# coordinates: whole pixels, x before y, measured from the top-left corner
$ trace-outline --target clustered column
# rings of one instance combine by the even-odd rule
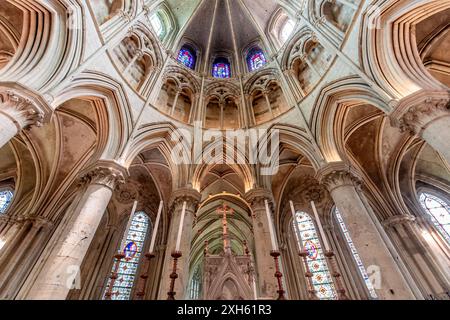
[[[383,221],[383,225],[401,250],[409,267],[416,276],[416,280],[419,284],[421,290],[427,298],[448,299],[448,292],[450,285],[448,258],[439,254],[439,248],[433,247],[424,239],[424,235],[427,231],[421,227],[419,219],[411,215],[402,214],[393,216]]]
[[[42,299],[46,300],[53,299],[65,299],[72,288],[72,280],[74,280],[74,274],[80,267],[111,198],[114,190],[117,184],[123,182],[126,174],[125,169],[113,163],[97,166],[82,178],[83,186],[83,192],[73,210],[68,221],[60,226],[61,230],[60,236],[49,244],[52,248],[48,257],[44,262],[39,274],[27,294],[27,299]]]
[[[175,251],[178,232],[184,203],[186,202],[186,209],[182,233],[180,249],[182,256],[178,261],[177,270],[178,278],[175,283],[175,290],[176,294],[175,299],[180,300],[185,298],[185,293],[187,289],[189,278],[189,266],[193,225],[197,209],[202,195],[194,189],[190,188],[183,188],[175,191],[172,195],[169,206],[171,215],[171,219],[166,249],[162,275],[160,281],[159,299],[163,300],[167,299],[170,285],[170,275],[173,270],[173,259],[171,255],[173,251]]]
[[[253,230],[256,255],[256,270],[259,288],[259,298],[265,298],[274,299],[277,295],[277,281],[274,276],[275,272],[275,267],[273,258],[269,255],[272,249],[271,240],[265,204],[265,199],[271,204],[273,203],[271,191],[257,188],[250,191],[245,196],[246,200],[250,203],[253,215]]]
[[[413,293],[395,260],[400,259],[391,254],[385,241],[387,237],[382,228],[377,228],[365,201],[364,196],[356,187],[359,180],[347,169],[331,165],[324,168],[319,171],[318,178],[328,189],[334,201],[346,224],[353,241],[364,264],[367,269],[380,270],[377,274],[371,276],[377,277],[381,285],[375,288],[378,296],[382,299],[414,299]]]

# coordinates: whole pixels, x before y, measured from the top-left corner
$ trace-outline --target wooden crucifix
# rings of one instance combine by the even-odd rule
[[[225,252],[229,252],[231,251],[231,247],[230,240],[228,232],[228,224],[227,217],[234,214],[234,210],[224,203],[223,202],[222,206],[217,209],[218,214],[222,216],[223,235],[224,249]]]

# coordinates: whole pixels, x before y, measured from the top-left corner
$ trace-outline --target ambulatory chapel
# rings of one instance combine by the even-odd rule
[[[0,300],[450,300],[450,0],[0,0]]]

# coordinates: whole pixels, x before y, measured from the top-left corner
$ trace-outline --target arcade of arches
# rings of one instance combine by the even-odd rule
[[[355,300],[450,299],[450,7],[450,0],[96,0],[76,1],[0,0],[0,299],[125,299],[232,299],[350,299]],[[270,173],[227,140],[211,138],[192,144],[188,137],[198,129],[207,132],[276,132],[278,139],[270,158],[277,161]],[[176,149],[186,155],[196,154],[196,147],[211,155],[212,163],[173,156]],[[171,291],[172,256],[177,257],[176,278]],[[256,147],[259,151],[264,138],[257,136]]]

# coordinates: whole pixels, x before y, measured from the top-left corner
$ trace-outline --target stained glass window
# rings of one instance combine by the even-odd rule
[[[296,212],[296,221],[293,221],[293,225],[298,242],[300,243],[302,248],[305,248],[308,253],[307,259],[308,267],[313,275],[312,279],[314,288],[315,288],[318,298],[322,300],[332,300],[336,299],[336,293],[328,267],[320,242],[314,222],[308,214],[304,212]]]
[[[231,67],[229,61],[225,58],[219,58],[217,59],[216,59],[213,65],[213,71],[212,73],[214,78],[230,78],[231,76]]]
[[[258,48],[253,48],[249,53],[247,57],[247,61],[248,67],[251,72],[256,70],[264,66],[267,62],[266,58],[262,50]]]
[[[178,57],[178,61],[187,67],[194,70],[195,68],[196,58],[193,52],[194,52],[192,49],[186,46],[183,46],[180,51]]]
[[[134,284],[139,263],[145,240],[149,230],[149,219],[145,212],[140,211],[134,214],[129,230],[127,230],[121,245],[125,243],[124,248],[120,248],[125,256],[121,261],[118,268],[118,276],[114,283],[111,293],[111,300],[130,300],[132,289]],[[104,295],[108,292],[112,280],[109,278]],[[115,259],[111,273],[113,272],[117,261]]]
[[[360,257],[352,240],[348,230],[342,216],[336,207],[334,211],[335,216],[344,236],[359,270],[360,274],[361,274],[368,289],[371,297],[375,299],[378,298],[374,287],[369,277]]]
[[[430,219],[436,228],[445,240],[450,244],[450,206],[447,202],[440,198],[430,194],[426,193],[420,193],[420,202],[422,206],[428,215]]]
[[[282,43],[285,43],[294,30],[295,26],[294,20],[288,19],[284,25],[281,30],[281,35],[280,35]]]
[[[0,192],[0,214],[3,213],[5,213],[12,200],[13,196],[13,192],[10,190],[3,190],[1,191]]]

